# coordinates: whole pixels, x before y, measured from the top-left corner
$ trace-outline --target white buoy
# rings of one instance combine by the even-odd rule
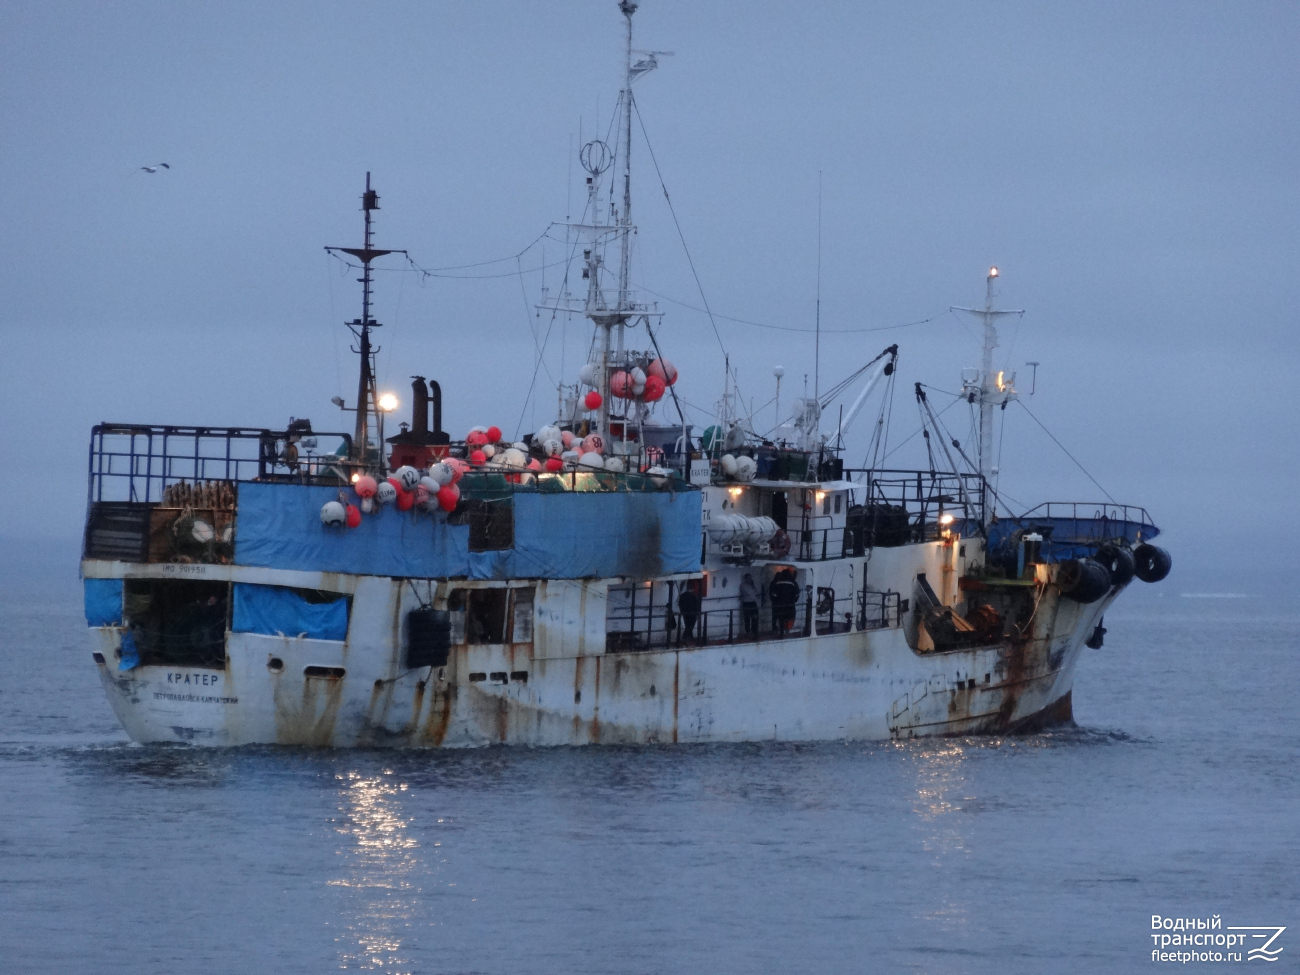
[[[732,454],[724,454],[720,460],[720,465],[722,469],[727,476],[734,476],[737,471],[737,460]]]
[[[420,477],[419,473],[414,467],[408,466],[401,466],[394,474],[405,490],[412,492],[419,483]]]
[[[604,460],[604,468],[608,471],[621,473],[626,469],[624,461],[621,457],[611,456]]]
[[[588,452],[581,455],[578,459],[578,465],[584,467],[599,469],[603,469],[605,460],[601,454],[594,452]]]
[[[320,517],[323,524],[330,526],[340,526],[345,524],[346,520],[346,510],[343,504],[337,501],[331,501],[324,504],[320,513]]]
[[[440,462],[434,464],[430,469],[429,474],[430,478],[440,487],[452,483],[454,479],[454,472],[450,466]]]
[[[742,456],[736,459],[736,470],[735,475],[738,480],[746,482],[751,481],[756,473],[757,463],[754,458],[747,456]]]
[[[397,490],[393,484],[388,480],[384,480],[378,484],[375,496],[375,500],[382,505],[391,504],[396,500],[397,494]]]

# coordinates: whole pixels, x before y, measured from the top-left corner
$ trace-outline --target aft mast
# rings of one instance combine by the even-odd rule
[[[379,257],[394,253],[406,254],[404,250],[376,249],[372,247],[372,212],[379,209],[377,192],[371,188],[371,172],[366,172],[366,189],[362,196],[364,223],[363,248],[326,247],[326,251],[349,254],[362,262],[363,276],[357,280],[362,284],[362,316],[346,324],[358,341],[358,347],[352,348],[360,357],[355,429],[350,460],[359,467],[371,466],[371,443],[382,466],[382,450],[377,429],[374,438],[370,436],[371,418],[377,418],[379,409],[373,357],[379,350],[371,344],[371,329],[382,326],[370,316],[372,290],[371,261]]]

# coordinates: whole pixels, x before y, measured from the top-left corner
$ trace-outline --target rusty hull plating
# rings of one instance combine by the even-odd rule
[[[939,651],[925,648],[925,629],[917,603],[889,626],[848,625],[846,629],[700,644],[689,640],[637,650],[617,650],[606,631],[609,591],[627,580],[514,580],[499,582],[401,579],[210,565],[185,567],[190,577],[347,592],[352,616],[345,641],[228,631],[224,669],[148,664],[123,672],[116,668],[123,627],[90,628],[105,691],[124,728],[137,741],[180,741],[210,745],[265,743],[316,746],[470,747],[495,744],[552,745],[908,738],[913,736],[1006,733],[1069,720],[1073,672],[1082,648],[1121,586],[1089,605],[1061,596],[1050,565],[1038,566],[1038,577],[1014,595],[1033,607],[1028,619],[1008,622],[1012,637]],[[430,598],[444,606],[454,592],[504,588],[500,605],[531,606],[532,620],[515,619],[499,643],[477,643],[458,633],[443,667],[406,668],[401,650],[404,614]],[[810,587],[848,571],[866,577],[945,579],[970,568],[951,542],[913,544],[812,567]],[[86,577],[168,578],[176,567],[87,560],[82,567]],[[732,586],[725,566],[705,574],[713,586]],[[959,607],[960,586],[950,585],[942,598]]]

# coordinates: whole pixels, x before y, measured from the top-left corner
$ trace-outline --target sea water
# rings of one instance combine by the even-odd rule
[[[1073,696],[1078,727],[1028,736],[880,742],[483,750],[440,752],[138,746],[127,741],[103,697],[85,633],[73,556],[42,573],[6,573],[0,620],[0,964],[2,972],[485,972],[1113,972],[1152,968],[1152,917],[1219,920],[1221,926],[1291,925],[1274,944],[1286,969],[1300,953],[1300,677],[1300,610],[1260,598],[1182,597],[1175,577],[1158,588],[1136,584],[1108,614],[1105,647],[1083,652]],[[1192,962],[1191,970],[1221,971],[1225,964]]]

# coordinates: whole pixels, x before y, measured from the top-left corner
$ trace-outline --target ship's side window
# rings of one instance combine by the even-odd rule
[[[842,505],[842,498],[841,494],[837,492],[834,497],[834,513],[837,515],[841,513]]]
[[[226,656],[226,636],[229,618],[230,585],[224,582],[160,579],[127,579],[124,586],[123,624],[129,632],[140,655],[142,664],[224,668]]]
[[[535,591],[533,587],[510,589],[512,604],[512,623],[511,642],[520,643],[531,642],[533,638],[534,604],[534,595]]]
[[[505,642],[506,613],[509,590],[502,588],[466,589],[466,607],[465,622],[467,642],[471,644],[500,644]]]

